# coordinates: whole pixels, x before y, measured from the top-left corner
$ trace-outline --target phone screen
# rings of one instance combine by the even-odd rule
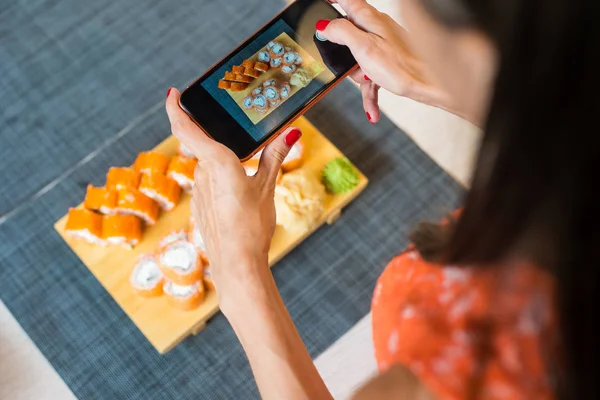
[[[315,33],[315,23],[320,19],[332,19],[342,17],[334,8],[323,0],[298,0],[189,87],[182,96],[181,105],[212,137],[236,151],[240,157],[244,157],[302,111],[334,82],[347,74],[356,64],[348,49],[320,39]]]

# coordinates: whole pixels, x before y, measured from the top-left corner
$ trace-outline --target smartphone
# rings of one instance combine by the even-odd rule
[[[180,105],[207,135],[229,148],[243,161],[249,159],[285,129],[325,94],[357,67],[357,63],[348,48],[326,41],[316,33],[315,25],[318,20],[325,19],[330,20],[344,17],[325,0],[297,0],[185,89],[181,94]]]

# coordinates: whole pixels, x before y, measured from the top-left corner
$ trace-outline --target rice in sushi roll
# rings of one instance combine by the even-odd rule
[[[271,58],[270,53],[267,51],[260,51],[258,55],[258,61],[262,63],[269,63]]]
[[[303,60],[301,56],[300,57],[299,53],[295,61],[295,64],[298,65],[302,64]]]
[[[262,112],[266,112],[269,108],[269,104],[266,97],[262,94],[259,95],[254,97],[253,101],[253,105],[256,111]]]
[[[277,81],[274,79],[268,79],[270,80],[266,80],[263,84],[264,87],[272,86],[276,85]]]
[[[253,105],[253,97],[251,96],[246,96],[242,101],[242,106],[245,110],[249,110],[252,109]],[[252,92],[256,91],[256,89]],[[260,93],[261,92],[257,93],[260,94]]]
[[[95,187],[91,185],[88,185],[84,202],[84,208],[104,214],[114,214],[117,204],[118,194],[116,190],[105,188],[107,187]]]
[[[181,189],[177,182],[162,173],[152,172],[150,174],[143,174],[139,188],[141,192],[155,201],[156,201],[163,210],[168,211],[172,210],[178,202],[180,197]]]
[[[276,58],[282,57],[285,53],[285,49],[283,45],[277,42],[275,42],[270,48],[269,50],[271,58],[271,59]]]
[[[278,43],[274,41],[270,41],[267,45],[267,50],[271,50],[272,47],[276,45],[274,44]]]
[[[65,229],[66,233],[69,237],[81,240],[94,245],[103,245],[106,243],[103,239],[102,232],[103,218],[101,215],[87,209],[71,208],[68,213]]]
[[[158,172],[164,174],[168,166],[170,157],[167,155],[159,152],[153,151],[148,152],[143,152],[138,155],[134,164],[134,169],[142,173]]]
[[[269,60],[265,62],[259,62],[255,63],[254,69],[258,71],[263,73],[268,71],[270,62],[270,60]]]
[[[165,281],[163,288],[164,293],[168,296],[169,302],[172,307],[185,311],[189,311],[195,309],[204,301],[205,292],[202,280],[189,285],[180,285],[170,281]]]
[[[138,244],[142,238],[142,223],[141,219],[133,215],[112,215],[103,217],[103,238],[107,244],[114,245],[120,245],[125,248],[130,249]]]
[[[165,249],[169,245],[178,241],[187,239],[187,232],[183,229],[175,230],[170,232],[165,235],[159,240],[158,247],[158,251],[160,252]]]
[[[183,190],[190,193],[194,184],[194,170],[197,164],[197,159],[195,159],[179,156],[173,156],[167,170],[167,176],[176,181]]]
[[[270,66],[273,68],[277,68],[281,66],[282,64],[282,58],[280,57],[278,58],[272,58],[270,62]]]
[[[266,87],[263,91],[264,96],[266,97],[269,102],[275,101],[279,99],[279,91],[273,86],[268,86],[270,87]]]
[[[156,202],[137,189],[131,188],[118,190],[118,198],[116,212],[121,215],[133,215],[138,217],[145,221],[147,225],[152,225],[156,223],[159,214],[160,208],[157,202]]]
[[[167,279],[179,285],[191,285],[201,279],[203,275],[203,262],[200,258],[192,243],[184,239],[169,244],[159,252],[159,264],[162,272]]]
[[[143,297],[157,297],[163,294],[164,277],[158,265],[157,261],[153,255],[142,255],[132,270],[129,281],[134,291],[139,295]]]
[[[107,174],[106,183],[106,187],[110,189],[114,189],[119,190],[127,188],[137,188],[139,184],[141,177],[140,172],[132,168],[122,167],[111,167]]]
[[[280,98],[283,100],[287,99],[289,97],[291,89],[290,84],[286,82],[279,88]]]
[[[291,65],[295,64],[295,62],[298,57],[298,53],[290,51],[290,52],[285,53],[283,56],[283,64],[288,66]]]
[[[284,65],[282,68],[282,72],[288,74],[294,73],[295,72],[297,67],[296,66],[296,65],[291,64],[293,65]]]

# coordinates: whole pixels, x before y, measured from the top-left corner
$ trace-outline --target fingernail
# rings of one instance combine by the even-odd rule
[[[298,129],[294,127],[285,137],[285,141],[286,145],[290,147],[294,145],[300,138],[302,136],[302,132]]]
[[[371,81],[371,79],[366,75],[364,75],[364,79],[367,81]]]
[[[366,111],[366,115],[370,123],[373,123],[371,119],[371,117],[368,111],[367,113]]]
[[[168,98],[170,93],[172,89],[173,88],[169,88],[167,92],[166,97]]]
[[[332,22],[329,20],[323,19],[316,22],[316,30],[321,31],[325,30],[330,22]]]

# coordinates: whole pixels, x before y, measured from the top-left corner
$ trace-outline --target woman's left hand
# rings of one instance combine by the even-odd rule
[[[227,293],[234,293],[239,290],[242,282],[253,280],[256,267],[268,269],[268,253],[276,222],[274,195],[277,175],[284,159],[301,134],[297,128],[290,129],[267,146],[263,152],[257,174],[253,176],[247,176],[237,156],[229,149],[208,137],[179,106],[180,91],[172,87],[167,95],[166,108],[173,134],[191,150],[198,159],[195,175],[195,183],[191,205],[192,213],[200,228],[211,262],[212,274],[219,297],[229,297]]]

